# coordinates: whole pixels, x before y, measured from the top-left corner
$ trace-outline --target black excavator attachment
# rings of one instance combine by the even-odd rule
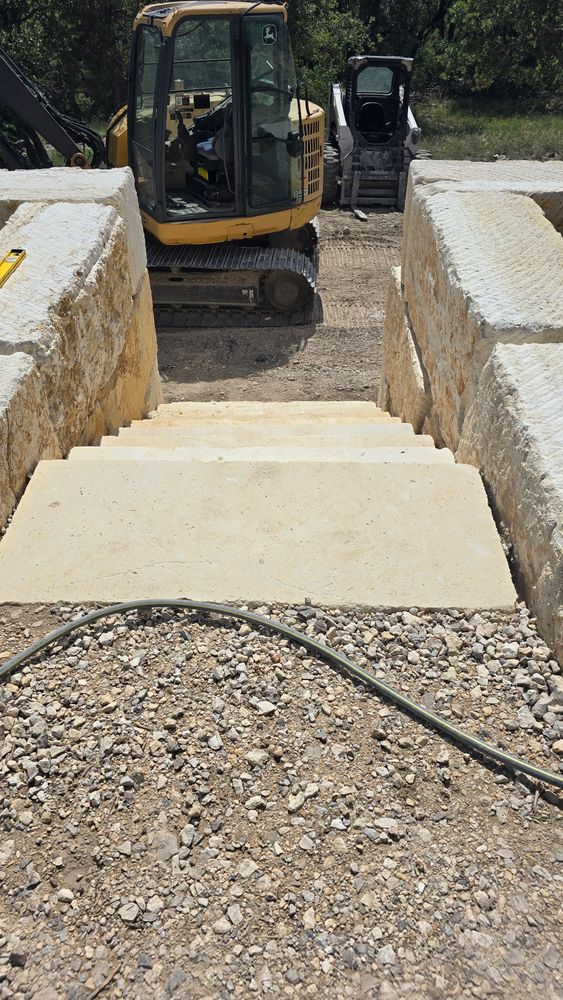
[[[0,168],[10,169],[26,169],[45,168],[53,166],[49,146],[63,156],[66,165],[80,167],[88,166],[97,167],[106,161],[105,146],[103,140],[95,131],[54,108],[44,94],[25,74],[0,46]],[[90,158],[86,155],[85,148],[90,151]]]

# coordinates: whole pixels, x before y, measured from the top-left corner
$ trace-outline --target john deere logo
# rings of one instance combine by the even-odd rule
[[[277,40],[277,26],[274,24],[268,24],[263,27],[263,44],[268,45],[274,44]]]

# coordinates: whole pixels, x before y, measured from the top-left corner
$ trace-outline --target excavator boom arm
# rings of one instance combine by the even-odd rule
[[[44,94],[26,75],[14,60],[0,46],[0,107],[5,107],[21,135],[34,164],[38,166],[50,166],[50,160],[41,140],[44,140],[64,157],[67,164],[81,165],[82,151],[79,144],[87,145],[92,151],[92,166],[97,166],[105,160],[105,150],[103,141],[95,131],[55,109]],[[11,169],[24,168],[27,164],[10,137],[0,135],[0,165]]]

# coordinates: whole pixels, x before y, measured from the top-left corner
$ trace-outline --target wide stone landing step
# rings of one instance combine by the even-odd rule
[[[438,452],[371,404],[242,404],[185,404],[160,408],[155,417],[102,442],[99,448],[74,450],[69,461],[40,462],[0,547],[0,602],[113,601],[147,597],[189,597],[215,601],[302,602],[307,598],[328,606],[510,608],[515,597],[509,571],[477,470],[453,463],[449,451]],[[384,428],[397,429],[403,437],[390,439]],[[285,435],[281,429],[293,424],[294,434]]]

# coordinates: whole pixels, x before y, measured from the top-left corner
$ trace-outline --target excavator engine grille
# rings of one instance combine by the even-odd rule
[[[304,162],[305,184],[305,195],[310,196],[320,192],[321,182],[322,151],[323,143],[321,129],[322,120],[320,116],[304,123],[303,127],[304,139]]]

